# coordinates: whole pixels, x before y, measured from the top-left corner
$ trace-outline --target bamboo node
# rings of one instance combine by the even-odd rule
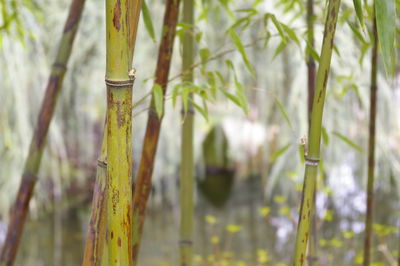
[[[108,88],[113,88],[117,89],[126,88],[131,88],[133,86],[134,80],[134,79],[125,80],[119,81],[112,80],[105,78],[105,82]]]
[[[320,159],[318,158],[310,158],[306,156],[305,159],[305,164],[311,166],[318,166]]]
[[[192,241],[188,239],[183,239],[179,241],[179,245],[182,246],[191,246],[193,245],[193,241]]]
[[[58,69],[64,71],[68,70],[67,69],[66,65],[61,63],[55,63],[51,66],[55,69]]]
[[[137,69],[133,68],[129,70],[128,75],[131,80],[135,80],[136,78],[136,70]]]
[[[97,165],[102,168],[107,168],[107,162],[101,160],[97,160]]]

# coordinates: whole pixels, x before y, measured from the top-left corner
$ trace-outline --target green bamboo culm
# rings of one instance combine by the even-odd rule
[[[375,13],[375,9],[373,9],[373,30],[372,41],[373,45],[372,49],[371,62],[370,107],[369,130],[368,155],[368,170],[367,193],[367,207],[365,225],[364,249],[363,266],[370,266],[372,236],[373,214],[374,187],[374,183],[375,157],[375,145],[376,125],[377,103],[377,92],[378,88],[377,81],[378,38],[376,19]]]
[[[97,162],[96,177],[93,194],[92,206],[88,231],[85,244],[83,266],[92,266],[104,265],[101,260],[106,261],[108,260],[104,257],[108,257],[107,250],[105,247],[106,242],[107,216],[106,198],[107,192],[106,194],[107,160],[107,132],[104,130],[101,147],[101,150]],[[107,122],[106,122],[104,128],[107,128]]]
[[[305,265],[306,257],[306,252],[310,233],[311,219],[313,211],[313,205],[316,183],[318,165],[320,158],[320,145],[322,124],[323,108],[325,99],[326,87],[329,73],[335,33],[340,4],[340,0],[329,0],[327,15],[325,26],[324,34],[319,66],[316,79],[316,86],[314,96],[309,133],[308,154],[306,154],[306,166],[302,196],[296,240],[294,264],[296,266]]]
[[[132,165],[132,92],[133,82],[135,78],[135,72],[132,68],[132,62],[138,22],[140,11],[140,0],[106,0],[106,74],[107,96],[107,168],[107,187],[106,191],[107,211],[107,229],[108,265],[132,266],[132,258],[131,254],[132,248],[132,192],[131,187]]]
[[[0,257],[0,265],[13,265],[26,218],[29,210],[29,203],[33,193],[34,188],[38,178],[38,174],[49,128],[63,83],[63,79],[66,72],[68,62],[84,6],[85,0],[73,0],[71,4],[58,49],[56,58],[52,66],[51,71],[37,121],[24,168],[21,181],[9,222],[9,224]]]
[[[194,117],[194,109],[192,103],[193,95],[189,93],[189,99],[186,113],[184,109],[182,112],[183,120],[182,131],[180,181],[180,206],[181,210],[180,219],[180,239],[179,243],[180,249],[180,266],[192,266],[193,248],[193,201],[194,179],[193,171],[194,169],[193,147]],[[184,74],[182,80],[183,83],[193,83],[193,72],[191,68],[194,62],[194,36],[193,32],[194,20],[194,0],[183,0],[183,23],[192,26],[185,30],[183,38],[182,71]]]
[[[307,12],[306,16],[307,28],[307,47],[306,51],[307,69],[308,76],[307,80],[308,94],[308,108],[307,112],[308,118],[308,125],[310,128],[311,120],[311,116],[315,87],[316,72],[316,68],[315,61],[312,55],[312,51],[314,48],[314,22],[315,18],[314,11],[314,0],[307,0]],[[308,252],[308,262],[309,266],[314,266],[312,265],[318,264],[317,245],[317,227],[316,214],[315,211],[312,215],[311,228],[309,245]],[[316,183],[313,204],[314,204],[313,208],[315,208],[317,187],[317,181]]]
[[[154,95],[153,93],[148,114],[148,118],[139,168],[135,182],[135,189],[133,203],[133,249],[132,253],[134,266],[137,264],[139,251],[144,223],[146,207],[151,189],[151,181],[155,158],[161,126],[162,117],[157,114]],[[159,49],[155,78],[155,86],[161,87],[163,96],[166,92],[170,67],[171,63],[176,27],[179,15],[179,6],[180,0],[167,0],[166,3],[162,32],[162,36]]]
[[[92,207],[85,247],[83,263],[84,266],[101,265],[109,265],[107,229],[107,190],[108,186],[107,181],[107,142],[108,134],[106,129],[108,128],[107,119],[106,120],[100,153],[97,163],[97,168],[95,184],[93,194]],[[141,1],[130,1],[128,4],[130,17],[129,19],[131,23],[129,35],[129,62],[131,62],[133,58],[135,43],[136,41],[137,29],[140,13]]]

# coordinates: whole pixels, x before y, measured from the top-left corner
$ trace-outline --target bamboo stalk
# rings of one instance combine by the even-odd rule
[[[144,222],[146,206],[151,189],[151,180],[161,125],[162,117],[158,117],[155,108],[155,103],[152,95],[150,107],[148,114],[148,118],[141,159],[135,185],[135,189],[133,203],[133,257],[134,265],[136,265],[140,246]],[[167,0],[162,31],[162,37],[159,49],[155,83],[161,86],[164,96],[166,91],[175,35],[177,20],[178,22],[180,0]]]
[[[88,233],[85,246],[83,265],[108,265],[108,260],[107,227],[107,191],[106,193],[107,185],[107,139],[108,135],[106,130],[108,127],[106,122],[103,136],[101,149],[98,161],[96,178],[93,195],[92,208],[89,225]],[[129,62],[131,62],[133,57],[135,44],[136,40],[138,23],[140,14],[141,1],[130,1],[128,4],[128,10],[129,20],[131,24],[129,28],[128,38],[129,46]]]
[[[192,266],[193,248],[193,242],[192,238],[193,232],[193,196],[194,184],[193,167],[194,163],[193,152],[193,140],[194,118],[194,109],[191,100],[193,99],[193,95],[189,93],[188,109],[186,113],[182,111],[183,120],[182,131],[181,156],[180,183],[180,206],[181,210],[180,223],[180,240],[179,244],[180,248],[180,265],[185,266]],[[185,31],[183,42],[182,69],[183,74],[182,81],[190,83],[193,82],[193,73],[190,69],[194,62],[194,38],[193,34],[194,18],[194,4],[193,0],[183,0],[183,23],[193,26]]]
[[[320,154],[320,146],[322,123],[323,109],[328,78],[330,67],[332,53],[337,20],[340,4],[340,0],[329,0],[329,2],[322,48],[319,66],[316,79],[316,88],[314,96],[309,135],[308,153],[306,156],[306,164],[302,198],[299,216],[298,230],[297,231],[295,253],[295,265],[305,265],[307,245],[310,231],[311,219],[311,214],[313,211],[313,203],[315,191],[317,173]]]
[[[140,0],[106,0],[106,74],[107,96],[107,141],[107,194],[106,198],[107,204],[107,229],[108,263],[112,265],[120,265],[127,266],[132,265],[132,258],[131,254],[132,242],[132,192],[131,188],[132,160],[132,89],[135,76],[135,70],[131,68],[141,4]]]
[[[378,38],[376,20],[375,11],[373,11],[373,35],[372,39],[373,45],[371,59],[371,73],[370,96],[370,113],[369,132],[368,155],[368,171],[367,194],[367,210],[365,224],[364,254],[363,263],[364,266],[370,266],[372,234],[373,214],[374,187],[374,183],[375,175],[374,177],[375,161],[375,146],[376,124],[377,102],[377,92],[378,88],[377,83],[377,69],[378,47]]]
[[[96,177],[93,194],[92,207],[85,247],[83,263],[84,266],[95,265],[102,265],[102,255],[108,250],[104,248],[106,237],[107,222],[106,195],[107,157],[107,135],[104,129],[100,154],[97,163],[97,168]],[[107,129],[107,121],[104,128]]]
[[[316,68],[315,61],[312,56],[311,50],[314,49],[314,0],[307,0],[307,43],[308,41],[307,51],[306,56],[307,54],[308,90],[308,124],[310,127],[311,121],[311,117],[313,100],[315,88],[315,82]],[[314,210],[312,214],[311,229],[310,238],[308,250],[308,260],[309,266],[313,266],[315,263],[318,264],[317,245],[317,228],[316,213]],[[316,184],[314,193],[313,206],[315,211],[316,198],[317,186],[317,182]]]
[[[27,214],[29,210],[29,203],[32,196],[34,187],[38,179],[37,175],[39,170],[42,156],[49,128],[62,86],[63,80],[67,67],[66,67],[70,56],[81,16],[84,6],[85,0],[73,0],[71,4],[58,49],[56,58],[53,64],[38,118],[34,134],[32,138],[27,158],[25,162],[22,178],[14,205],[12,211],[6,235],[6,237],[0,257],[0,265],[13,265]]]

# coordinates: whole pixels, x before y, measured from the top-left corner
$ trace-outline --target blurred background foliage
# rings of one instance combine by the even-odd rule
[[[155,217],[160,209],[169,209],[164,218],[166,223],[177,220],[179,158],[181,111],[179,97],[187,101],[188,97],[183,88],[190,88],[195,94],[196,121],[195,132],[196,175],[200,188],[196,194],[197,220],[196,235],[203,230],[214,230],[207,227],[210,221],[204,218],[209,213],[223,218],[221,224],[259,223],[278,224],[280,229],[267,229],[266,236],[283,240],[282,245],[265,244],[264,238],[252,247],[253,261],[265,261],[256,265],[262,265],[271,259],[267,253],[285,254],[289,248],[286,232],[293,234],[302,181],[303,161],[300,139],[307,134],[307,98],[305,1],[279,0],[270,1],[198,0],[196,4],[196,26],[192,30],[196,38],[195,80],[193,84],[180,84],[181,38],[175,48],[164,117],[153,178],[154,186],[150,209],[151,217]],[[323,249],[344,247],[332,237],[334,230],[343,230],[343,239],[353,239],[352,233],[359,233],[365,206],[365,198],[369,102],[370,20],[365,19],[364,29],[358,24],[352,0],[343,0],[336,37],[331,76],[328,83],[323,129],[322,163],[318,182],[317,209],[322,228],[326,227],[320,242]],[[79,209],[80,223],[79,242],[84,237],[90,200],[106,107],[104,78],[105,60],[104,1],[87,1],[55,116],[51,125],[40,173],[39,183],[30,206],[33,219],[27,231],[49,213]],[[14,199],[48,75],[70,1],[28,0],[0,0],[0,100],[0,221],[7,221],[10,206]],[[396,228],[387,244],[395,257],[396,232],[398,239],[400,179],[400,67],[396,66],[394,77],[386,74],[384,64],[379,60],[379,76],[376,158],[377,227]],[[147,0],[146,12],[142,14],[134,62],[137,74],[134,90],[134,172],[139,162],[150,94],[157,91],[152,86],[162,19],[163,1]],[[315,22],[316,48],[312,53],[317,61],[323,32],[325,1],[315,1]],[[207,160],[203,154],[223,154],[224,176],[207,180]],[[212,128],[222,131],[224,144],[215,145],[215,151],[206,151],[204,141]],[[206,254],[220,252],[219,259],[226,259],[222,249],[218,249],[219,234],[209,232],[213,250],[201,249],[203,253],[196,261],[207,259]],[[171,234],[163,238],[158,235],[160,245],[175,241]],[[147,227],[162,228],[162,223],[151,219]],[[152,243],[144,242],[143,253],[150,253]],[[230,227],[227,234],[241,235],[237,228]],[[186,25],[180,23],[177,32],[180,38]],[[359,255],[354,252],[348,265],[352,265]],[[366,5],[365,16],[370,17],[371,6]],[[397,16],[396,38],[399,38],[399,20]],[[55,218],[61,231],[63,222]],[[276,255],[285,264],[285,256]],[[155,256],[144,255],[143,261]],[[327,261],[334,261],[334,257],[327,256]],[[211,207],[222,203],[221,209]],[[144,237],[147,241],[155,232]],[[217,198],[206,199],[215,193]],[[385,202],[385,207],[380,207],[379,202]],[[64,265],[70,265],[64,257]],[[159,265],[149,261],[147,265]],[[200,192],[210,186],[206,193]]]

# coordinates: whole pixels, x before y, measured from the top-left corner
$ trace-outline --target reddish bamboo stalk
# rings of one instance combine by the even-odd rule
[[[76,34],[83,9],[85,0],[73,0],[70,7],[68,17],[63,32],[56,59],[52,67],[45,94],[41,107],[35,131],[30,146],[29,152],[26,161],[18,193],[13,207],[4,245],[0,257],[0,265],[13,266],[26,217],[29,210],[29,203],[33,193],[34,187],[37,181],[37,177],[50,123],[52,119],[62,85],[67,63],[71,53],[73,44]]]
[[[149,112],[141,159],[135,185],[135,189],[133,203],[133,260],[136,265],[137,261],[143,228],[147,201],[151,190],[151,181],[155,158],[162,120],[162,117],[158,117],[155,108],[154,98],[152,96]],[[164,96],[166,91],[173,49],[174,40],[179,13],[179,6],[180,0],[167,0],[164,18],[162,34],[162,39],[160,44],[156,71],[156,75],[155,83],[161,86]]]

